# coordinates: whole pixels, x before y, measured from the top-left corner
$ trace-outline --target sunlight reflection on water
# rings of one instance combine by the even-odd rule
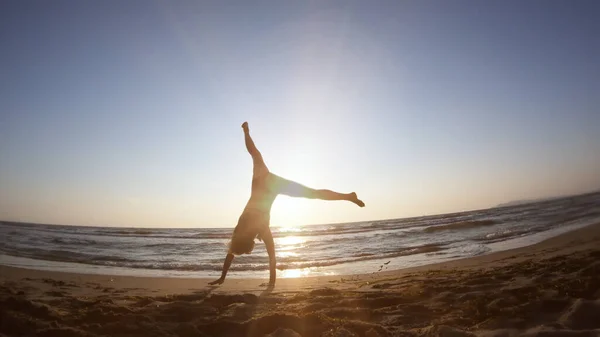
[[[277,256],[283,258],[294,257],[298,257],[299,255],[298,253],[291,251],[282,251],[277,254]]]
[[[285,278],[295,278],[302,277],[310,275],[310,271],[308,267],[303,269],[290,269],[281,271],[280,277]]]
[[[277,248],[280,253],[280,256],[296,256],[297,254],[291,251],[295,251],[306,246],[303,244],[307,241],[301,237],[295,236],[286,236],[288,237],[276,238],[275,240],[275,244]],[[287,253],[289,255],[284,255]]]
[[[278,238],[275,240],[277,245],[284,246],[297,245],[306,242],[306,240],[300,237],[296,236],[287,236],[282,238]]]
[[[278,277],[285,278],[296,278],[310,276],[325,276],[336,275],[336,272],[325,272],[312,267],[310,268],[294,269],[290,269],[278,271]]]
[[[281,227],[277,227],[277,231],[280,233],[293,232],[300,232],[305,230],[300,226],[283,226]]]

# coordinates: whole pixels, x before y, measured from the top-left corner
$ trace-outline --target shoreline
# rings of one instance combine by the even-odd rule
[[[600,336],[600,222],[556,236],[533,245],[474,257],[418,267],[369,274],[278,279],[274,290],[260,286],[266,279],[227,279],[222,286],[208,286],[205,278],[171,278],[95,275],[42,271],[0,266],[0,336],[59,336],[82,337],[115,336],[153,336],[170,337],[213,336],[288,337],[339,336],[362,337],[412,336],[506,337],[529,336]]]
[[[457,261],[495,254],[500,252],[529,247],[554,237],[592,225],[600,219],[597,219],[553,228],[526,236],[513,238],[505,241],[494,242],[486,245],[488,252],[467,256],[451,256],[446,257],[429,256],[425,253],[393,257],[375,257],[367,262],[350,262],[350,264],[341,264],[330,267],[322,267],[307,274],[303,273],[303,269],[278,269],[278,279],[294,278],[298,275],[305,278],[324,277],[349,277],[364,274],[366,275],[378,270],[376,266],[391,261],[392,265],[385,265],[383,269],[393,272],[416,268],[452,263]],[[193,271],[133,268],[118,266],[111,266],[49,260],[40,260],[33,258],[0,254],[0,267],[8,267],[22,269],[73,274],[121,277],[164,278],[187,279],[217,279],[221,271]],[[258,272],[254,272],[246,276],[247,272],[232,270],[227,278],[236,280],[257,279],[264,279],[268,277],[268,269]],[[354,272],[348,273],[348,269]]]
[[[70,272],[42,270],[0,265],[0,280],[12,280],[16,278],[37,278],[41,277],[69,281],[74,279],[86,281],[109,281],[114,286],[125,286],[142,282],[147,287],[153,288],[153,282],[145,282],[154,280],[158,283],[169,283],[171,288],[176,283],[182,283],[175,288],[190,289],[196,286],[204,285],[217,278],[198,277],[168,277],[136,276],[112,274],[87,274]],[[600,233],[600,223],[589,225],[551,237],[535,244],[466,258],[462,258],[419,266],[376,272],[377,277],[408,273],[421,272],[433,269],[443,269],[466,268],[480,265],[484,263],[495,262],[517,255],[528,254],[520,257],[531,256],[531,250],[547,249],[556,246],[563,246],[565,241],[571,241],[575,238],[588,237],[597,238],[586,234]],[[371,277],[375,274],[352,274],[350,275],[313,276],[294,278],[278,278],[275,289],[303,286],[316,286],[337,279],[362,279]],[[224,284],[219,287],[225,291],[234,290],[251,291],[268,279],[268,270],[263,278],[251,278],[239,277],[227,278]]]

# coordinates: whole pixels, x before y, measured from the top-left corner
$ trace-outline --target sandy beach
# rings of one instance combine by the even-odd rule
[[[262,284],[264,279],[229,279],[221,286],[207,286],[208,279],[158,278],[71,274],[0,266],[0,335],[13,336],[369,336],[600,336],[600,223],[558,236],[532,246],[434,265],[365,275],[287,279],[278,279],[275,289],[266,289]]]

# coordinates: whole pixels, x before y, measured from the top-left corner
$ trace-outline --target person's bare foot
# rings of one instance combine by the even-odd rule
[[[349,201],[353,202],[354,203],[360,207],[364,207],[365,205],[363,201],[357,198],[357,194],[355,192],[351,192],[353,193],[350,193],[350,197]]]

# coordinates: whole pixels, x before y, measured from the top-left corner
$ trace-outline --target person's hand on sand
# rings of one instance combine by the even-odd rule
[[[208,283],[210,285],[219,285],[223,283],[224,282],[224,278],[220,278],[216,280]]]
[[[244,132],[248,132],[249,131],[248,122],[244,122],[242,125],[242,127],[244,131]]]

